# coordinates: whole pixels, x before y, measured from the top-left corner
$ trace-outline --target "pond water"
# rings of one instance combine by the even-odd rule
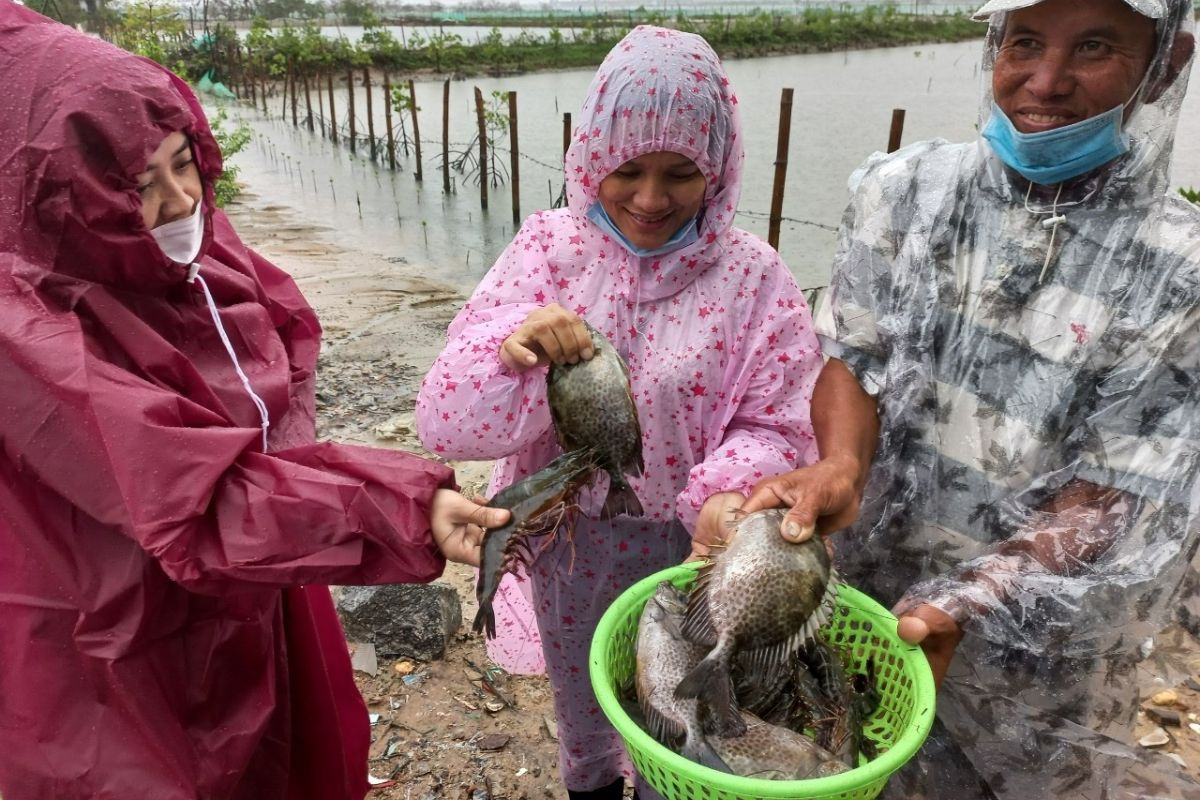
[[[976,138],[980,73],[980,42],[725,61],[740,100],[748,158],[737,224],[765,238],[771,201],[781,88],[795,89],[779,250],[804,288],[827,284],[836,227],[847,200],[846,177],[873,151],[886,149],[893,107],[906,109],[904,143],[940,136],[958,142]],[[417,81],[415,85],[425,180],[416,182],[414,157],[401,158],[398,172],[376,166],[361,144],[356,155],[308,131],[278,119],[278,97],[271,104],[273,120],[243,106],[230,107],[230,117],[244,119],[256,133],[249,147],[234,159],[250,189],[266,199],[298,205],[332,226],[339,242],[419,265],[430,275],[470,290],[514,234],[510,185],[489,187],[489,209],[481,209],[478,184],[468,175],[454,172],[452,193],[443,194],[441,173],[442,81]],[[469,147],[476,134],[473,88],[478,85],[487,100],[493,91],[517,91],[521,215],[551,206],[562,186],[561,163],[564,112],[577,113],[594,70],[586,69],[450,82],[450,160]],[[1192,91],[1184,106],[1177,138],[1172,184],[1200,187],[1200,86],[1193,75]],[[365,130],[366,92],[356,87],[356,109],[360,133]],[[499,137],[496,157],[507,166],[509,156],[507,132]],[[376,136],[384,136],[382,101],[375,91]],[[344,83],[335,93],[338,116],[345,117],[347,96]]]

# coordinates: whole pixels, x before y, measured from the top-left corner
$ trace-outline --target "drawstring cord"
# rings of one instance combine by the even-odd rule
[[[1065,214],[1058,213],[1058,205],[1064,184],[1059,183],[1050,211],[1040,211],[1030,207],[1029,201],[1034,183],[1030,181],[1024,201],[1025,210],[1034,215],[1051,214],[1048,218],[1042,221],[1042,227],[1051,230],[1050,240],[1047,247],[1046,257],[1037,281],[1037,285],[1041,285],[1051,260],[1057,232],[1061,224],[1066,221]]]
[[[204,294],[209,311],[224,347],[231,360],[244,389],[251,399],[259,413],[261,420],[263,453],[268,451],[267,441],[269,425],[268,411],[264,401],[253,391],[248,378],[241,367],[230,340],[222,323],[216,304],[207,284],[199,272],[199,264],[193,262],[188,270],[187,279],[189,283],[199,283]]]

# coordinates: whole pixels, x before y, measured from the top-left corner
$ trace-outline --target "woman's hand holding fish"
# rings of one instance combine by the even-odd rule
[[[861,468],[850,457],[834,455],[808,466],[761,481],[753,488],[742,509],[748,513],[771,507],[791,506],[780,532],[785,539],[798,543],[807,540],[818,527],[821,533],[830,533],[847,527],[857,519],[861,503]]]
[[[947,671],[956,649],[964,634],[962,629],[952,616],[934,606],[923,603],[909,609],[900,616],[897,632],[901,639],[911,644],[920,644],[925,653],[933,674],[935,686],[939,687]]]
[[[503,342],[500,351],[500,360],[510,369],[517,372],[523,372],[534,367],[551,363],[559,364],[576,363],[580,360],[590,360],[594,354],[591,335],[580,316],[559,305],[553,303],[530,313],[520,327]]]
[[[433,538],[442,554],[449,560],[474,566],[479,566],[480,546],[485,528],[498,528],[508,521],[511,513],[505,509],[485,506],[483,497],[477,497],[473,501],[450,489],[439,489],[434,495],[430,517]]]
[[[733,525],[735,521],[734,513],[741,509],[746,499],[740,492],[722,492],[710,496],[701,507],[692,538],[692,553],[685,561],[693,561],[706,557],[713,547],[726,544],[736,531]]]

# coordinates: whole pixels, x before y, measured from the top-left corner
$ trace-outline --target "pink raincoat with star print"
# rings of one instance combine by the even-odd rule
[[[643,434],[644,475],[630,480],[646,512],[643,518],[594,519],[608,488],[604,474],[580,499],[583,515],[575,522],[573,563],[565,542],[540,554],[527,574],[555,703],[563,780],[571,790],[592,790],[631,772],[620,739],[603,718],[588,683],[587,658],[591,635],[601,614],[618,594],[637,580],[688,557],[691,530],[703,502],[715,492],[747,490],[760,479],[817,459],[809,415],[811,393],[821,360],[808,309],[788,269],[767,243],[733,226],[744,158],[736,96],[714,51],[697,35],[644,26],[631,31],[609,54],[593,80],[565,166],[569,207],[533,214],[526,222],[449,328],[447,345],[424,382],[417,403],[417,426],[424,445],[440,455],[462,459],[497,459],[491,493],[546,465],[559,451],[547,403],[545,367],[514,374],[499,361],[500,344],[535,310],[553,302],[573,310],[610,339],[628,363]],[[627,160],[664,149],[691,157],[707,179],[699,240],[668,254],[647,258],[634,256],[585,217],[603,179]],[[506,616],[499,597],[500,656],[529,645],[519,613]]]

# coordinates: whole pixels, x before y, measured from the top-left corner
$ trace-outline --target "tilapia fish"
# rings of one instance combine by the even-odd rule
[[[732,688],[731,663],[740,654],[747,665],[767,671],[780,668],[796,648],[810,639],[828,617],[837,589],[837,578],[822,540],[815,536],[800,544],[787,542],[778,533],[786,512],[781,509],[769,509],[742,516],[735,524],[733,539],[702,568],[690,597],[682,632],[689,641],[713,647],[704,659],[679,683],[675,694],[679,699],[699,698],[703,712],[712,713],[716,730],[723,736],[735,736],[745,731],[745,723],[737,712]]]
[[[747,731],[739,736],[733,737],[711,736],[708,741],[712,749],[733,774],[746,777],[775,780],[798,780],[824,777],[841,773],[850,769],[832,754],[802,734],[782,727],[769,724],[752,715],[741,713]]]
[[[564,451],[587,449],[593,451],[611,481],[601,516],[606,519],[620,514],[639,516],[643,514],[641,503],[626,480],[625,475],[640,476],[644,470],[641,430],[631,390],[628,368],[618,352],[602,333],[587,325],[592,338],[594,358],[574,364],[552,365],[548,373],[548,400],[559,442]]]
[[[676,699],[674,692],[678,683],[704,656],[706,648],[686,641],[679,630],[687,605],[687,595],[664,580],[645,604],[639,623],[636,651],[636,685],[638,702],[648,732],[661,743],[676,750],[686,758],[722,771],[729,771],[716,757],[703,736],[697,699]]]

